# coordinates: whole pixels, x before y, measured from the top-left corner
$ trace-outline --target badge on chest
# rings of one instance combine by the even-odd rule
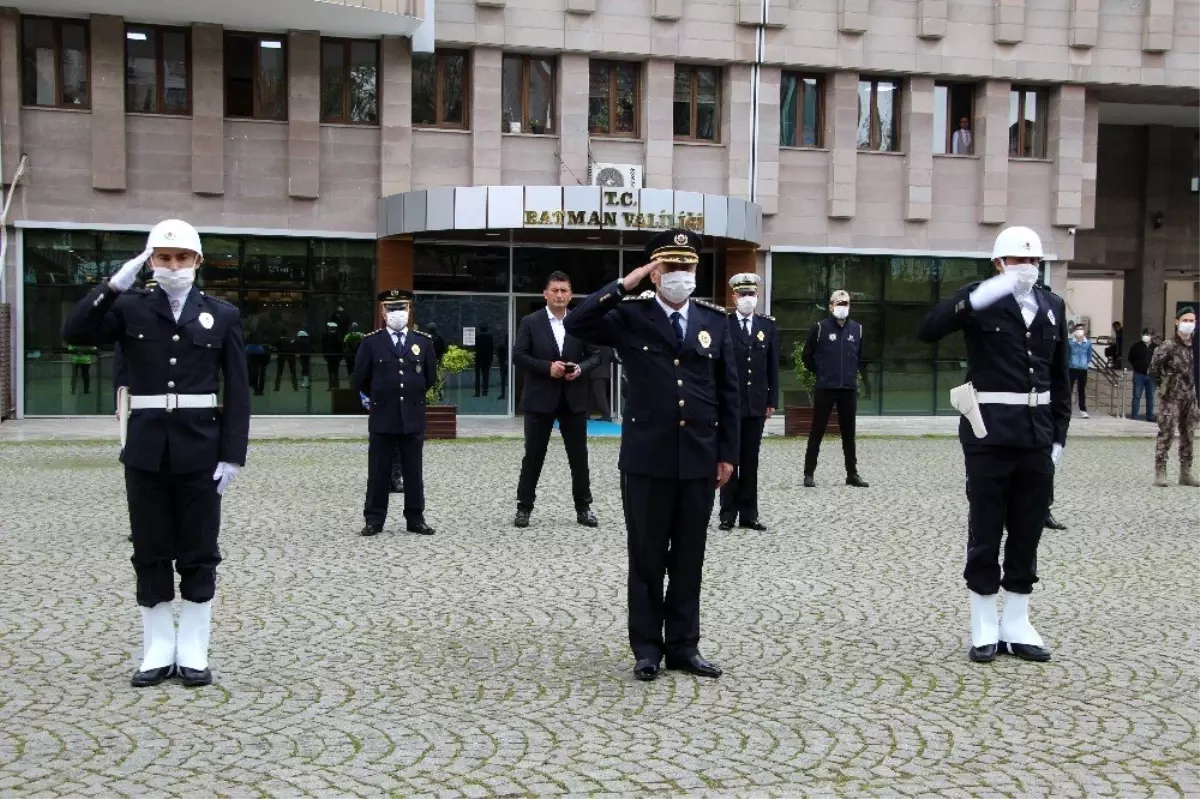
[[[201,325],[206,329],[212,329],[215,319],[209,312],[204,312],[199,315],[198,320]]]

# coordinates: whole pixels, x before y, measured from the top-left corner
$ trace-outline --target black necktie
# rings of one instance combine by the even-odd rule
[[[681,314],[678,312],[673,312],[670,317],[677,339],[678,346],[681,348],[684,340],[684,334],[681,319]]]
[[[750,337],[749,322],[749,318],[743,318],[742,321],[743,332],[746,337]]]

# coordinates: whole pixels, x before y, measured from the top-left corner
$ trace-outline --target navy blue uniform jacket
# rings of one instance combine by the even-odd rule
[[[779,359],[778,332],[773,318],[760,314],[754,315],[749,338],[742,331],[741,320],[735,311],[728,315],[729,330],[737,367],[742,417],[765,417],[767,407],[778,408],[779,386]]]
[[[176,323],[167,297],[161,288],[135,289],[119,294],[104,283],[94,289],[70,311],[61,334],[66,344],[119,344],[121,355],[118,380],[134,395],[217,394],[221,408],[164,410],[140,409],[130,412],[127,443],[120,459],[128,467],[158,472],[167,453],[171,472],[176,474],[215,469],[218,462],[245,465],[248,446],[250,394],[240,315],[237,307],[192,288]]]
[[[966,418],[960,420],[959,438],[965,447],[994,446],[1049,449],[1055,442],[1064,446],[1071,417],[1065,303],[1059,296],[1037,286],[1033,290],[1039,308],[1032,324],[1027,329],[1016,299],[1010,294],[980,312],[971,308],[969,295],[978,286],[978,281],[962,288],[951,298],[934,307],[921,323],[917,334],[922,341],[933,342],[961,330],[966,342],[968,364],[966,380],[972,383],[977,392],[1051,392],[1051,404],[1041,406],[988,404],[979,406],[988,434],[983,440],[976,438]]]
[[[654,298],[621,298],[617,281],[586,298],[565,320],[566,332],[585,341],[615,348],[628,377],[619,466],[626,473],[669,479],[715,479],[717,462],[738,463],[740,405],[734,354],[723,309],[691,300],[683,348],[679,348],[672,323]]]
[[[437,358],[433,340],[428,334],[408,328],[402,351],[394,347],[389,330],[383,329],[374,331],[363,338],[356,355],[354,374],[355,385],[370,401],[369,432],[395,435],[424,433],[426,425],[426,390],[436,382]]]

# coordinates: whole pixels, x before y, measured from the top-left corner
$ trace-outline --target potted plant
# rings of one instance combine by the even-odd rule
[[[816,387],[817,376],[805,366],[802,356],[803,346],[803,338],[798,338],[793,345],[793,366],[799,387],[803,393],[805,404],[785,407],[784,412],[785,436],[799,437],[808,436],[812,429],[813,413],[812,405]],[[835,408],[830,417],[825,434],[840,434]]]
[[[544,126],[540,120],[534,119],[530,123],[531,129],[533,133],[539,135],[545,132]]]
[[[426,396],[427,409],[426,414],[426,439],[452,439],[457,437],[457,406],[444,403],[444,388],[449,375],[465,372],[474,366],[474,353],[451,344],[440,360],[435,384],[428,388]]]

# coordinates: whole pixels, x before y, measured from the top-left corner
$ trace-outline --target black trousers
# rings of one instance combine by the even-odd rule
[[[621,484],[629,562],[628,585],[628,622],[630,646],[636,659],[686,658],[698,652],[701,584],[708,526],[715,497],[715,481],[710,478],[683,480],[651,477],[621,472]],[[664,580],[670,580],[664,596]]]
[[[592,398],[596,408],[602,418],[609,419],[612,415],[611,409],[609,379],[607,378],[597,378],[590,381]]]
[[[90,364],[73,364],[70,390],[72,394],[76,393],[77,383],[78,379],[82,377],[85,394],[90,392]]]
[[[298,390],[295,356],[289,353],[286,354],[282,353],[277,356],[276,363],[276,371],[274,388],[277,392],[280,388],[285,364],[287,366],[291,381],[294,390]]]
[[[402,482],[403,478],[403,454],[402,452],[403,446],[398,436],[394,446],[390,476],[392,484],[397,484]]]
[[[492,360],[490,358],[485,361],[477,360],[475,366],[475,395],[479,397],[482,383],[482,395],[487,396],[489,388]]]
[[[1088,375],[1087,369],[1075,369],[1069,369],[1070,384],[1072,390],[1076,390],[1079,410],[1086,412],[1086,387]]]
[[[722,488],[720,494],[720,518],[735,521],[749,522],[758,520],[758,472],[760,451],[766,417],[742,417],[741,422],[739,463],[730,479]]]
[[[212,469],[185,474],[170,474],[165,463],[162,471],[154,472],[125,467],[125,477],[133,546],[132,562],[136,576],[136,598],[139,605],[149,607],[173,600],[175,595],[172,563],[180,578],[180,594],[183,599],[199,603],[210,601],[215,593],[217,567],[221,560],[218,545],[221,497],[217,492]]]
[[[251,355],[247,358],[248,376],[251,389],[257,395],[262,395],[265,385],[266,375],[270,361],[264,356]]]
[[[592,502],[587,446],[587,411],[576,413],[571,411],[564,394],[560,399],[556,412],[549,414],[525,412],[524,417],[525,452],[522,462],[517,491],[518,508],[527,512],[533,510],[536,497],[536,489],[543,466],[554,422],[558,420],[571,473],[573,502],[577,512],[589,509]]]
[[[826,430],[833,407],[837,406],[845,465],[847,476],[857,474],[855,438],[855,429],[857,394],[855,389],[818,389],[814,392],[813,423],[807,442],[804,469],[805,476],[814,474],[817,464],[821,442]]]
[[[328,354],[324,356],[327,366],[328,379],[330,388],[335,389],[340,388],[340,370],[342,359],[340,355],[332,355]]]
[[[402,472],[405,480],[404,493],[404,516],[408,522],[423,521],[424,499],[422,462],[424,433],[401,435],[369,433],[367,490],[364,508],[364,520],[370,524],[384,525],[388,512],[392,474],[392,466],[398,445]]]
[[[970,590],[982,595],[993,595],[1002,587],[1012,593],[1029,594],[1037,581],[1036,555],[1053,491],[1054,467],[1047,450],[998,447],[981,447],[965,453],[969,507],[967,558],[963,575]],[[1008,532],[1004,545],[1003,570],[1000,563],[1000,550],[1005,527]]]

